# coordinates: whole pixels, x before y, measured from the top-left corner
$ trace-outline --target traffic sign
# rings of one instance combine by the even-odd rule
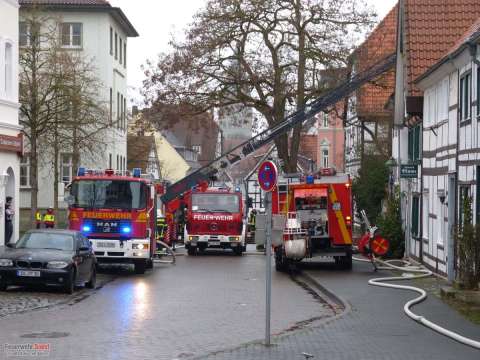
[[[263,190],[266,192],[271,192],[274,188],[277,182],[278,174],[276,166],[273,162],[269,161],[265,161],[260,165],[258,173],[258,181],[261,188]]]

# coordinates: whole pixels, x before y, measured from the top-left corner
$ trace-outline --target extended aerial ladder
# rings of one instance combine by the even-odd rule
[[[168,187],[165,193],[162,197],[162,202],[167,203],[176,198],[190,189],[202,181],[209,181],[219,174],[250,155],[263,146],[271,142],[280,135],[285,133],[314,116],[320,112],[326,110],[353,92],[366,83],[373,80],[390,69],[396,62],[396,54],[392,54],[378,62],[366,70],[356,74],[332,90],[313,101],[301,109],[294,112],[288,116],[281,122],[267,129],[241,144],[225,153],[205,166],[188,175],[182,179]]]

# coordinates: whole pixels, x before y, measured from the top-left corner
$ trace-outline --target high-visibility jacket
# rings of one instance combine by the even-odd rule
[[[42,221],[42,217],[40,212],[38,210],[35,215],[35,218],[37,222],[41,222]]]
[[[53,223],[51,224],[55,223],[55,215],[53,214],[48,214],[48,213],[44,215],[44,219],[43,219],[45,223]]]

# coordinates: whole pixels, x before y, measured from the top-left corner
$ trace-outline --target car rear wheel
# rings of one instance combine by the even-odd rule
[[[86,287],[90,289],[94,289],[96,286],[96,266],[92,267],[91,274],[89,282],[86,283]]]
[[[69,274],[64,286],[64,292],[68,294],[73,294],[73,293],[75,289],[75,274],[76,274],[74,269],[70,270]]]

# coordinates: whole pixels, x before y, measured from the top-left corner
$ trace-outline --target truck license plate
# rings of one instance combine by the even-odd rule
[[[98,242],[96,243],[97,247],[98,248],[115,248],[115,243],[113,242]]]
[[[17,276],[26,277],[40,277],[40,271],[34,271],[22,270],[18,270],[17,272]]]
[[[211,246],[218,246],[220,245],[220,241],[210,241],[207,243]]]

